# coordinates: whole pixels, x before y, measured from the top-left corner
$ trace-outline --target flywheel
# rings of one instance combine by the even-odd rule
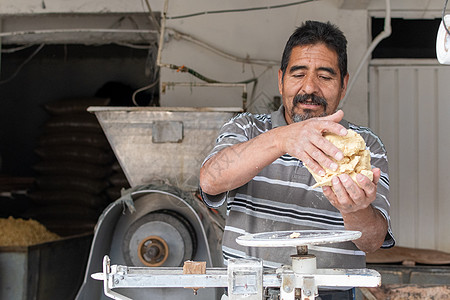
[[[127,265],[153,267],[165,266],[170,267],[182,265],[184,261],[193,259],[197,245],[195,230],[187,220],[178,213],[168,210],[162,210],[147,214],[134,222],[127,230],[123,242],[123,255]]]

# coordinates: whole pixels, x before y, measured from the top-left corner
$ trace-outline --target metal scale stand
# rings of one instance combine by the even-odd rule
[[[183,267],[161,267],[157,268],[137,267],[130,267],[118,265],[111,265],[109,257],[105,256],[103,262],[103,273],[98,273],[91,275],[95,279],[104,281],[104,292],[106,296],[115,299],[129,300],[131,299],[112,290],[116,288],[178,288],[192,287],[195,294],[199,288],[214,287],[227,287],[229,300],[265,300],[264,288],[280,288],[280,300],[313,300],[318,294],[318,286],[337,287],[376,287],[381,285],[381,276],[377,271],[368,269],[317,269],[315,256],[308,253],[308,245],[315,245],[348,241],[358,239],[361,235],[360,231],[312,230],[302,230],[298,231],[283,231],[246,235],[236,238],[237,243],[244,246],[259,247],[297,247],[297,255],[291,256],[292,266],[283,266],[277,269],[263,269],[262,259],[233,259],[228,261],[228,268],[207,268],[203,274],[183,274]]]

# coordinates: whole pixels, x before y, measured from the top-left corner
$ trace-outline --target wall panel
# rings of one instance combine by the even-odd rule
[[[392,225],[398,246],[435,249],[450,252],[450,236],[448,232],[450,225],[450,178],[449,174],[450,164],[449,152],[450,142],[450,118],[450,67],[437,64],[434,60],[410,60],[406,61],[376,60],[371,63],[370,72],[369,107],[370,125],[380,136],[387,148],[389,159]]]

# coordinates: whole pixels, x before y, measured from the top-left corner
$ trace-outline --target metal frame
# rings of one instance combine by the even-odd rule
[[[315,262],[310,264],[311,268],[303,273],[299,273],[289,265],[276,269],[262,269],[262,260],[237,259],[232,261],[228,268],[207,268],[205,274],[183,274],[183,269],[179,267],[150,268],[142,267],[131,267],[120,265],[111,265],[109,257],[105,256],[103,260],[103,273],[92,274],[92,278],[104,281],[104,294],[113,299],[131,300],[131,299],[112,290],[118,288],[153,288],[218,287],[228,287],[230,299],[262,299],[262,287],[280,288],[282,299],[289,300],[295,300],[295,289],[301,289],[301,300],[314,299],[320,286],[335,287],[376,287],[381,285],[381,276],[377,271],[368,269],[315,269]],[[259,281],[263,285],[252,289]],[[246,293],[242,293],[242,287],[248,287]],[[262,275],[262,280],[258,281],[258,274]],[[239,294],[231,294],[238,289]],[[259,298],[249,298],[254,294]],[[236,284],[240,285],[236,289]]]

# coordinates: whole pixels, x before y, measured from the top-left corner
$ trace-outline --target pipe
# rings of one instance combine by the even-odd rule
[[[165,0],[164,3],[164,7],[161,20],[161,26],[160,37],[159,41],[157,58],[156,63],[158,67],[170,67],[170,65],[165,64],[161,64],[161,54],[164,42],[165,29],[166,25],[166,20],[168,8],[168,0]]]
[[[24,31],[4,32],[0,32],[0,38],[4,37],[13,36],[25,35],[34,34],[39,34],[60,33],[96,33],[94,32],[101,33],[137,33],[141,34],[144,33],[157,33],[157,30],[148,30],[126,29],[84,29],[78,28],[80,29],[61,29],[39,30],[28,30]]]
[[[346,94],[339,105],[338,109],[342,108],[346,101],[350,92],[352,89],[360,72],[366,61],[377,45],[384,39],[390,36],[392,31],[391,26],[391,15],[390,0],[386,0],[386,8],[385,19],[384,30],[374,39],[361,60],[356,71],[351,80],[347,88]]]
[[[215,83],[211,83],[191,82],[162,82],[161,85],[161,92],[165,94],[165,90],[169,87],[181,86],[186,87],[240,87],[243,89],[242,98],[242,107],[243,111],[247,111],[247,84],[245,83],[223,83],[219,82]]]

